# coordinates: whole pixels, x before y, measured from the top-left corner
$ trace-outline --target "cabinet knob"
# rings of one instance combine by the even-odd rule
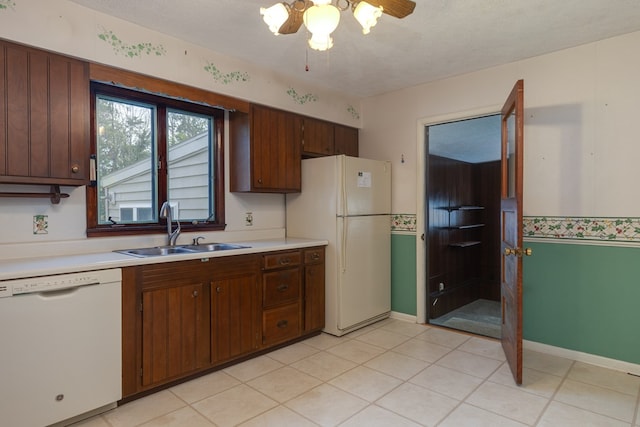
[[[80,169],[79,165],[75,164],[71,167],[72,174],[73,173],[78,173]]]
[[[220,288],[222,287],[216,287],[216,292],[219,293],[220,293],[222,289]]]
[[[257,184],[262,184],[262,178],[258,178],[257,182],[259,183]]]
[[[194,290],[192,294],[193,297],[198,297],[199,294],[197,290]]]

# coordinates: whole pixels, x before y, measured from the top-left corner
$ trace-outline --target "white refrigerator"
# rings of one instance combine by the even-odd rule
[[[302,193],[287,194],[286,213],[286,228],[288,237],[301,237],[327,240],[329,244],[326,249],[326,293],[325,332],[339,336],[389,316],[391,301],[390,253],[391,163],[387,162],[339,155],[302,160]]]

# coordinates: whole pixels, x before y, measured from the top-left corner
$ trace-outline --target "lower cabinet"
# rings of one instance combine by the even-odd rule
[[[260,301],[260,282],[259,256],[250,255],[246,256],[225,257],[212,259],[207,269],[211,275],[211,363],[214,364],[227,361],[247,354],[260,348],[259,335],[259,325],[261,312]]]
[[[320,331],[324,324],[324,247],[268,253],[229,256],[137,266],[123,268],[123,399],[130,400],[148,392],[216,369],[252,355]]]

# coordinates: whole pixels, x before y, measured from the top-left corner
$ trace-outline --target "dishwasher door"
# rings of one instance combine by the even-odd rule
[[[19,427],[43,426],[62,421],[115,402],[121,398],[121,283],[117,281],[36,293],[26,293],[0,299],[0,415],[2,425]]]

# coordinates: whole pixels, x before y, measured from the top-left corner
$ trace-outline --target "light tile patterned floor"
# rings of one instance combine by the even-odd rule
[[[84,427],[167,427],[286,426],[399,427],[421,426],[462,427],[526,426],[563,427],[640,426],[639,404],[640,378],[588,364],[525,350],[524,361],[524,385],[515,386],[498,341],[438,328],[388,319],[340,338],[324,334],[129,403],[76,425]]]

